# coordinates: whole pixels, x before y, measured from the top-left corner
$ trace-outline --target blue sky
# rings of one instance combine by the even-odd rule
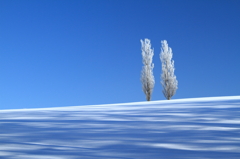
[[[160,83],[161,65],[159,57],[161,40],[166,40],[173,51],[173,59],[175,63],[175,73],[179,83],[177,92],[173,99],[198,97],[239,95],[240,85],[239,86],[240,77],[239,73],[240,49],[240,0],[200,0],[196,1],[188,0],[181,1],[177,0],[78,0],[20,0],[0,0],[0,105],[0,109],[36,108],[45,107],[119,103],[145,101],[145,96],[141,89],[140,75],[142,67],[141,47],[140,39],[149,38],[154,49],[154,58],[153,56],[155,82],[156,82],[152,96],[152,100],[164,100]]]

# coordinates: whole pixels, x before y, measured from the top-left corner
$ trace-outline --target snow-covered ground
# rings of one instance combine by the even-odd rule
[[[116,104],[66,107],[34,109],[4,110],[0,110],[0,159],[93,159],[97,158],[108,159],[210,159],[214,158],[219,159],[240,159],[240,96],[232,96],[228,97],[218,97],[170,100]]]

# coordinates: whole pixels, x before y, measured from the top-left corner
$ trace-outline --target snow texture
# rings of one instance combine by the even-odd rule
[[[141,74],[141,79],[143,92],[145,93],[147,101],[150,101],[154,86],[155,82],[153,74],[154,63],[153,65],[152,60],[154,54],[154,50],[152,49],[151,48],[151,44],[149,39],[145,39],[145,41],[141,40],[140,39],[141,43],[142,47],[141,46],[143,62],[144,66],[143,66]]]
[[[174,62],[172,59],[173,53],[172,55],[172,50],[168,45],[166,40],[162,40],[164,41],[161,41],[162,45],[160,56],[160,59],[162,63],[162,67],[161,82],[163,89],[163,91],[162,91],[166,99],[170,100],[172,96],[176,93],[176,91],[178,88],[178,80],[177,82],[176,77],[174,74],[174,70],[175,70],[174,66]]]
[[[81,158],[86,159],[186,159],[240,159],[240,96],[231,96],[229,97],[222,97],[202,98],[171,100],[144,102],[112,104],[104,105],[95,105],[67,107],[31,109],[7,110],[0,110],[0,159],[77,159]]]

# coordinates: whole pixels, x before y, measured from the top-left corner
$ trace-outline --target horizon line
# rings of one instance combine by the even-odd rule
[[[57,108],[61,109],[72,108],[81,107],[98,106],[108,106],[113,105],[111,106],[124,105],[143,105],[147,103],[151,104],[170,103],[177,103],[186,102],[197,101],[201,102],[221,100],[235,100],[239,99],[240,101],[240,95],[236,95],[238,96],[222,96],[204,97],[186,98],[175,99],[167,100],[163,100],[147,101],[133,102],[121,103],[103,104],[86,105],[68,106],[53,107],[35,108],[28,108],[10,109],[0,109],[1,113],[3,111],[23,111],[40,110],[54,110]]]

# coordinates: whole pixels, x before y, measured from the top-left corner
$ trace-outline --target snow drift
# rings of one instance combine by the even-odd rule
[[[100,105],[77,106],[52,108],[6,110],[0,110],[0,158],[5,159],[76,159],[83,158],[89,159],[93,158],[114,159],[118,159],[122,158],[127,159],[157,159],[161,158],[166,159],[185,159],[192,158],[196,159],[213,158],[224,159],[228,158],[235,159],[240,158],[240,96],[232,96],[228,97],[217,97],[167,100],[159,101],[127,103]]]

